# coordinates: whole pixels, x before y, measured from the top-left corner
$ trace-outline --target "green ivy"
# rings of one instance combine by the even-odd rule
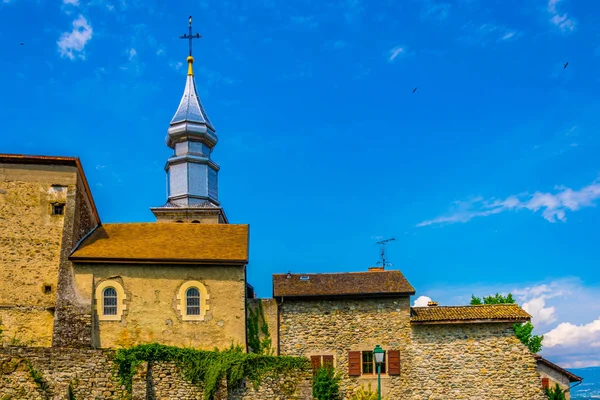
[[[247,323],[248,344],[252,352],[260,354],[272,354],[272,341],[270,336],[269,327],[264,315],[264,312],[261,299],[258,299],[256,308],[254,310],[252,307],[248,306],[249,313]],[[263,340],[260,339],[260,335],[262,332]]]
[[[309,368],[310,362],[306,358],[252,354],[243,352],[239,346],[220,351],[219,350],[207,351],[156,344],[147,344],[125,349],[118,349],[114,360],[117,365],[121,382],[131,394],[133,376],[138,365],[143,362],[154,362],[158,361],[173,362],[181,369],[184,379],[194,384],[203,385],[204,399],[212,400],[223,378],[227,379],[228,391],[238,388],[244,379],[249,379],[257,388],[265,374],[272,372],[278,374],[288,373],[293,370]]]
[[[32,379],[36,384],[40,390],[45,393],[46,398],[48,396],[49,386],[43,377],[42,373],[35,369],[32,365],[28,360],[24,360],[28,370],[29,374]]]

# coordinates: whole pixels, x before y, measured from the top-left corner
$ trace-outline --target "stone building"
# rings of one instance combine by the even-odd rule
[[[528,349],[515,337],[513,324],[529,321],[530,316],[515,304],[442,307],[434,305],[427,307],[410,307],[410,296],[416,292],[400,271],[372,268],[367,272],[327,274],[282,274],[273,276],[273,295],[278,304],[279,334],[279,354],[310,357],[314,366],[333,364],[342,374],[341,388],[345,399],[349,398],[360,386],[375,385],[377,377],[373,355],[374,346],[379,344],[387,351],[382,370],[382,392],[391,399],[521,399],[544,399],[540,379],[536,369],[536,361]]]
[[[72,386],[78,395],[92,391],[97,398],[119,398],[123,393],[110,362],[114,349],[152,342],[210,350],[237,345],[248,350],[248,315],[260,315],[268,325],[275,353],[309,358],[313,366],[332,365],[344,375],[340,386],[346,399],[366,383],[376,384],[373,348],[377,343],[387,351],[382,369],[383,391],[391,399],[543,399],[542,386],[552,380],[566,388],[575,376],[542,359],[536,359],[514,335],[512,324],[529,321],[530,316],[516,305],[410,307],[415,290],[400,271],[370,268],[368,272],[325,274],[278,274],[273,276],[273,298],[257,302],[245,276],[249,252],[249,225],[230,224],[218,199],[218,166],[210,156],[219,138],[198,97],[193,70],[194,59],[190,55],[183,96],[168,129],[166,143],[174,152],[166,162],[167,196],[165,204],[151,208],[157,223],[102,224],[80,162],[78,158],[0,154],[0,317],[2,344],[10,347],[0,352],[0,376],[0,398],[47,398],[27,377],[33,367],[43,373],[55,393],[66,393]],[[144,365],[136,376],[139,398],[196,398],[203,390],[177,377],[172,364]],[[310,371],[299,371],[293,381],[273,376],[267,385],[234,398],[255,399],[310,398]]]
[[[218,199],[218,166],[210,157],[219,138],[198,97],[193,71],[193,59],[190,55],[185,88],[180,104],[169,126],[166,142],[173,150],[173,156],[167,160],[167,201],[163,206],[151,208],[159,223],[102,224],[78,158],[0,155],[0,269],[2,276],[0,287],[0,318],[4,327],[3,338],[11,343],[38,346],[112,348],[151,342],[208,349],[239,345],[246,348],[246,266],[248,261],[249,225],[230,225]]]
[[[581,383],[583,379],[559,366],[540,356],[536,356],[537,362],[537,370],[541,377],[543,389],[547,388],[554,389],[556,384],[558,384],[565,394],[566,400],[570,400],[571,392],[571,387],[575,386]],[[571,386],[572,382],[576,385]]]

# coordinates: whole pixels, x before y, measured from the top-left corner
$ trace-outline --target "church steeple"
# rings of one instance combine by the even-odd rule
[[[165,206],[151,209],[159,222],[190,222],[213,223],[228,223],[218,200],[218,172],[220,168],[211,158],[211,153],[218,141],[216,132],[206,113],[198,95],[193,71],[192,40],[201,38],[199,34],[192,35],[192,19],[190,15],[189,22],[189,35],[185,34],[179,38],[189,39],[190,52],[187,58],[188,68],[185,89],[178,108],[170,123],[165,143],[174,150],[174,154],[167,161],[165,168],[167,175],[167,202]]]

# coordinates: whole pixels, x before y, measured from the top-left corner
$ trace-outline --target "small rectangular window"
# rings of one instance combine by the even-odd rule
[[[65,204],[57,203],[52,205],[52,214],[55,215],[62,215],[64,214],[64,210]]]
[[[50,285],[44,285],[43,290],[44,290],[44,294],[51,294],[52,290],[52,286]]]
[[[377,371],[377,365],[374,356],[373,351],[362,351],[362,374],[365,375],[375,374]],[[384,374],[386,373],[386,361],[387,363],[385,352],[384,354],[384,358],[381,364],[381,373]]]

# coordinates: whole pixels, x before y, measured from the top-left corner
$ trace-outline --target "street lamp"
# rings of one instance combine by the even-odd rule
[[[375,360],[377,366],[378,384],[378,400],[381,400],[381,366],[384,360],[385,351],[383,350],[379,344],[374,348],[373,352]]]

